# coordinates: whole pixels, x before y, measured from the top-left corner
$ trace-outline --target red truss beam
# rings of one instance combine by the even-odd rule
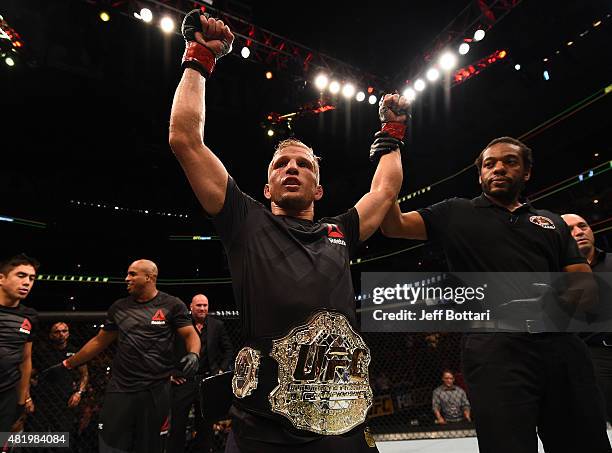
[[[391,85],[389,80],[362,70],[354,66],[260,27],[242,18],[215,8],[203,2],[198,1],[176,0],[161,1],[157,0],[116,0],[111,6],[122,10],[127,15],[132,15],[136,8],[155,5],[181,15],[195,8],[200,8],[215,17],[221,19],[229,26],[236,38],[234,42],[234,52],[239,52],[243,45],[247,45],[251,52],[250,59],[275,68],[281,70],[300,72],[303,79],[311,79],[316,72],[323,70],[333,76],[353,83],[364,88],[371,86],[378,91],[388,91]],[[108,5],[108,1],[100,0],[86,0],[92,3]]]
[[[459,40],[471,43],[474,32],[480,28],[486,31],[490,30],[521,2],[521,0],[472,0],[436,37],[427,50],[413,59],[399,74],[395,81],[396,85],[403,85],[407,75],[413,76],[421,72],[424,65],[432,60],[447,46]]]
[[[481,59],[476,62],[455,71],[453,75],[452,86],[456,86],[477,75],[493,64],[502,60],[507,56],[507,50],[497,50],[488,56]]]

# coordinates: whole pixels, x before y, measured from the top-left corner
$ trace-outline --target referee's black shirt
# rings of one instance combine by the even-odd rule
[[[492,202],[483,194],[471,200],[458,198],[448,199],[418,211],[424,220],[429,240],[440,242],[446,254],[449,270],[461,272],[562,272],[567,265],[586,263],[570,233],[569,228],[560,216],[549,211],[536,209],[528,203],[523,205],[512,212]]]

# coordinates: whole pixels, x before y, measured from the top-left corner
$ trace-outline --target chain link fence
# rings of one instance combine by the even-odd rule
[[[442,373],[446,370],[453,372],[456,386],[465,389],[460,367],[460,347],[461,335],[454,333],[363,333],[364,338],[371,349],[370,377],[375,396],[368,423],[373,434],[380,440],[392,440],[449,437],[464,437],[474,435],[473,426],[466,420],[438,424],[432,408],[432,397],[434,390],[442,384]],[[40,379],[35,374],[32,384],[32,396],[36,409],[34,413],[29,415],[25,425],[25,431],[70,431],[70,450],[74,452],[92,452],[98,450],[97,421],[101,408],[105,390],[112,372],[112,359],[116,348],[112,346],[87,364],[89,382],[76,408],[68,408],[69,396],[78,390],[81,376],[78,370],[73,371],[66,382],[59,383],[50,378]],[[38,363],[48,363],[58,358],[43,356],[56,354],[50,345],[48,334],[51,326],[60,320],[69,326],[70,334],[68,343],[75,352],[97,333],[104,318],[103,313],[91,314],[78,313],[41,313],[40,334],[33,345],[34,367]],[[242,345],[240,323],[235,312],[222,312],[218,318],[223,319],[236,353]],[[229,422],[215,425],[214,451],[223,451],[226,437],[230,427]],[[192,410],[185,442],[194,436],[193,427],[194,414]]]

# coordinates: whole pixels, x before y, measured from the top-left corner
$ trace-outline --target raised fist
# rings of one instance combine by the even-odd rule
[[[407,124],[410,117],[408,110],[409,104],[405,97],[398,94],[387,94],[380,98],[379,107],[379,118],[382,124],[389,122]]]
[[[229,53],[232,49],[232,44],[234,40],[234,36],[231,32],[228,26],[223,23],[223,21],[210,17],[198,9],[196,9],[189,12],[184,18],[181,31],[187,43],[192,41],[201,44],[212,52],[217,59]]]

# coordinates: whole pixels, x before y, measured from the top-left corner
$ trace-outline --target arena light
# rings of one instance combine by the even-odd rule
[[[363,91],[359,91],[357,94],[355,99],[359,102],[363,102],[364,101],[366,96],[364,92]]]
[[[411,87],[409,87],[405,89],[402,94],[406,99],[409,102],[411,102],[415,100],[416,96],[416,91]]]
[[[108,22],[110,20],[110,16],[108,12],[104,11],[100,11],[99,16],[100,20],[104,22]]]
[[[369,104],[373,105],[376,104],[377,100],[377,97],[373,94],[369,96],[368,100]]]
[[[272,129],[268,129],[267,134],[270,137],[274,136],[274,130]]]
[[[575,43],[572,41],[568,41],[567,44],[568,47],[573,45]]]
[[[420,78],[416,80],[414,84],[414,89],[418,92],[420,92],[424,90],[426,86],[425,82],[421,79]]]
[[[11,67],[15,66],[15,61],[9,56],[10,57],[6,57],[5,60],[4,60],[7,66]]]
[[[456,66],[457,62],[457,58],[453,53],[449,52],[444,52],[440,57],[438,62],[441,68],[442,69],[447,71],[452,69]]]
[[[171,33],[174,29],[175,25],[173,19],[167,16],[166,16],[162,18],[160,22],[160,26],[163,32],[167,33]]]
[[[544,80],[548,81],[550,78],[549,72],[546,69],[543,73],[543,76]]]
[[[474,35],[473,39],[476,41],[481,41],[485,36],[485,31],[481,29],[478,29],[474,34]]]
[[[599,27],[597,26],[601,25],[602,21],[601,20],[597,20],[597,21],[593,23],[593,27]]]
[[[245,46],[243,46],[241,50],[241,56],[245,59],[249,58],[251,52],[250,51],[249,47]]]
[[[265,76],[267,80],[271,80],[273,77],[273,73],[271,71],[267,71],[265,74]]]
[[[506,50],[502,50],[498,53],[498,57],[501,59],[505,58],[507,56],[507,52]]]
[[[355,93],[355,89],[354,85],[350,84],[351,83],[347,83],[343,86],[342,91],[342,95],[346,98],[351,98]]]
[[[327,86],[329,82],[329,81],[328,77],[324,74],[319,74],[315,79],[315,85],[320,91],[324,90]]]
[[[140,19],[147,23],[151,23],[153,19],[153,15],[151,10],[147,8],[142,8],[139,13]]]
[[[440,72],[435,68],[431,68],[427,71],[426,76],[426,78],[430,81],[435,81],[439,78],[440,74]]]
[[[468,53],[470,49],[470,47],[468,43],[465,42],[461,44],[458,49],[459,54],[464,55]]]
[[[521,65],[519,64],[515,64],[514,69],[518,71],[521,69]]]
[[[329,85],[329,90],[332,94],[336,94],[339,93],[340,89],[340,83],[336,81],[332,81]]]

